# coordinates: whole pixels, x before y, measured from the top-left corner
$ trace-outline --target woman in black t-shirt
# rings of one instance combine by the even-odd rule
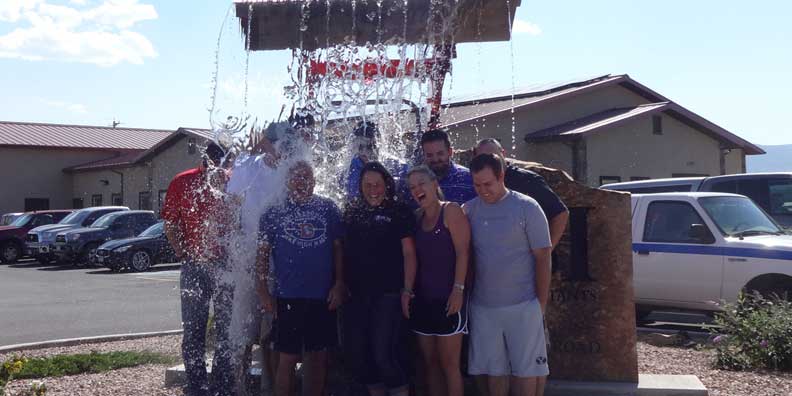
[[[360,184],[360,197],[349,204],[344,213],[345,237],[344,250],[346,283],[350,292],[350,298],[343,308],[343,338],[345,352],[357,380],[368,388],[370,395],[408,395],[406,320],[402,313],[401,302],[401,290],[404,283],[405,267],[414,269],[416,264],[415,247],[413,237],[415,227],[413,214],[406,204],[397,200],[395,181],[384,166],[377,162],[369,162],[362,168]]]

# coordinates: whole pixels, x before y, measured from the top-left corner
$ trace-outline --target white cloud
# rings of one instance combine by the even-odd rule
[[[48,106],[69,111],[70,112],[78,114],[84,114],[88,112],[86,105],[60,101],[43,99],[39,99],[40,102]]]
[[[64,5],[49,4],[43,0],[0,0],[0,20],[13,22],[23,20],[27,21],[29,26],[19,27],[0,37],[0,57],[30,60],[53,60],[88,63],[104,66],[110,66],[126,62],[136,64],[142,64],[146,58],[157,57],[153,44],[143,35],[130,29],[139,22],[158,18],[156,10],[152,5],[138,3],[138,0],[106,0],[94,8],[83,8]],[[86,4],[86,0],[70,0],[71,4],[77,5]]]
[[[533,23],[522,20],[515,18],[512,27],[512,33],[523,33],[528,34],[534,36],[539,36],[542,32],[541,28],[537,25]]]
[[[158,15],[154,6],[146,4],[141,4],[136,0],[109,0],[103,2],[101,5],[86,12],[86,18],[104,26],[113,26],[122,29],[130,28],[138,22],[148,20],[157,19]]]
[[[2,0],[0,3],[0,21],[9,22],[17,22],[22,17],[23,13],[36,7],[43,0]]]

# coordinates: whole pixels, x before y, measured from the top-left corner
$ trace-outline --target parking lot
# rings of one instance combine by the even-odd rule
[[[41,263],[27,259],[12,265],[0,264],[0,331],[0,346],[57,339],[180,329],[179,278],[179,264],[159,265],[146,273],[114,273],[105,268],[94,267],[82,268]]]

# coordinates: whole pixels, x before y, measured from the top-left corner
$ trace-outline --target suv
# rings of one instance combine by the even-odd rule
[[[24,240],[28,231],[38,226],[56,223],[72,212],[72,210],[46,210],[42,211],[28,212],[16,218],[13,222],[6,226],[0,226],[0,260],[4,263],[13,263],[23,256],[24,252]]]
[[[760,173],[727,175],[702,178],[681,178],[661,179],[607,184],[599,187],[605,189],[630,192],[634,194],[642,194],[668,192],[713,192],[732,193],[747,196],[785,228],[792,228],[792,172],[779,172],[777,173]]]
[[[26,255],[36,258],[40,263],[48,263],[54,259],[53,246],[55,239],[57,233],[66,231],[72,229],[86,227],[90,225],[100,217],[106,214],[121,211],[128,211],[129,208],[121,206],[103,206],[101,207],[94,207],[77,210],[64,218],[58,223],[37,227],[29,231],[25,239],[25,251]]]
[[[88,227],[59,232],[56,236],[54,246],[54,253],[60,261],[71,262],[77,265],[90,264],[96,249],[106,241],[131,237],[139,234],[146,229],[157,222],[153,211],[133,210],[135,211],[124,211],[107,214],[98,219]]]

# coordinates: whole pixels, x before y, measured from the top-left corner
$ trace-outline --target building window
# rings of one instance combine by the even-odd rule
[[[84,202],[82,198],[73,198],[72,203],[72,208],[75,209],[80,209],[84,208]]]
[[[650,180],[650,177],[637,176],[634,176],[630,177],[631,182],[632,181],[635,181]]]
[[[662,121],[662,117],[659,115],[654,115],[652,118],[653,134],[657,135],[661,135],[663,134]]]
[[[197,151],[196,143],[196,139],[194,138],[188,138],[188,154],[191,155],[195,154]]]
[[[160,209],[162,208],[166,198],[167,190],[159,190],[158,193],[158,208]]]
[[[111,197],[111,199],[112,205],[116,206],[120,206],[123,205],[123,198],[121,194],[119,193],[113,193]]]
[[[619,176],[600,176],[600,185],[615,183],[621,182],[621,177]]]
[[[151,205],[151,195],[149,191],[139,192],[139,209],[142,210],[152,210]]]
[[[103,195],[101,194],[93,194],[91,200],[91,206],[95,207],[98,206],[102,206],[103,204]]]
[[[30,211],[47,210],[49,209],[49,199],[45,198],[25,198],[24,201],[25,210],[26,212]]]

